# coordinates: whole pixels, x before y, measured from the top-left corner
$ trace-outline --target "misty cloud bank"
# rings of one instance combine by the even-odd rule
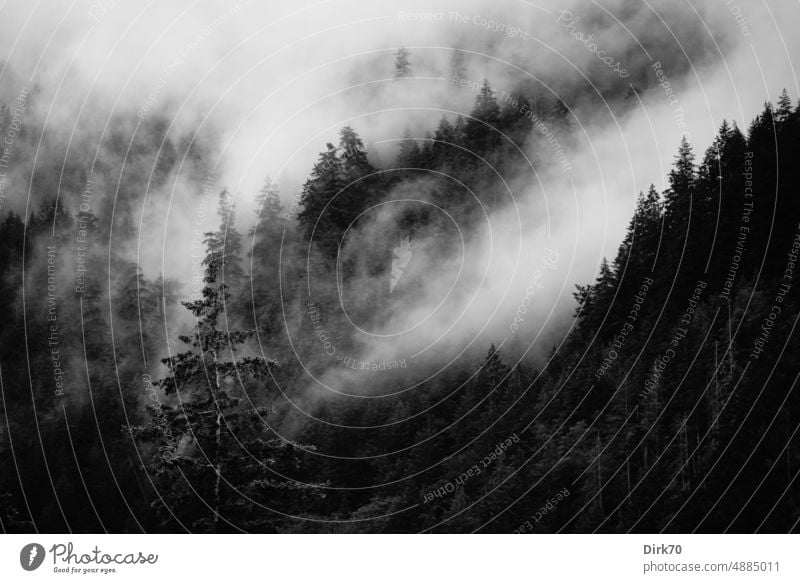
[[[267,381],[281,396],[268,404],[287,412],[270,430],[290,439],[323,409],[355,400],[387,400],[446,377],[457,390],[479,373],[479,359],[494,345],[515,365],[541,369],[575,327],[575,285],[593,280],[606,256],[613,259],[642,190],[663,190],[681,138],[686,136],[699,153],[711,144],[724,119],[746,130],[754,113],[786,87],[794,99],[800,92],[792,58],[800,53],[800,37],[789,29],[797,8],[774,2],[756,8],[729,2],[573,1],[306,1],[161,3],[93,0],[70,6],[16,3],[0,9],[0,102],[7,104],[0,137],[0,219],[13,212],[31,225],[44,207],[49,224],[25,231],[25,272],[15,301],[23,308],[52,306],[50,365],[78,385],[88,350],[78,331],[87,315],[110,322],[108,336],[97,348],[101,365],[135,378],[147,376],[147,390],[166,402],[149,381],[166,373],[159,356],[177,354],[196,322],[179,301],[202,301],[206,234],[217,229],[220,192],[229,192],[234,210],[226,219],[243,235],[239,255],[252,282],[259,268],[278,299],[250,294],[252,317],[224,325],[259,330],[240,357],[274,356],[282,366]],[[375,171],[364,182],[375,202],[351,222],[334,262],[301,236],[302,187],[329,144],[337,144],[342,127],[354,128]],[[525,134],[497,136],[508,155],[464,153],[482,172],[469,186],[444,172],[401,166],[398,153],[404,147],[435,148],[437,124],[469,117],[487,80],[504,117],[528,122]],[[281,223],[264,223],[266,198],[257,197],[269,176],[285,210]],[[266,233],[280,259],[257,257],[253,244]],[[397,75],[396,58],[402,46],[408,51],[408,70]],[[136,320],[146,302],[158,316],[158,322]],[[158,282],[156,295],[139,294],[145,281]],[[271,334],[263,334],[265,313],[276,322]],[[92,397],[81,394],[72,405],[86,408]],[[410,411],[391,426],[425,412]],[[457,193],[458,199],[442,201],[442,192]]]
[[[125,2],[85,4],[67,12],[19,7],[7,10],[2,92],[6,102],[27,94],[27,109],[15,108],[14,125],[24,124],[24,140],[6,139],[6,156],[15,158],[3,187],[5,208],[26,215],[53,194],[68,213],[88,210],[110,224],[97,244],[112,247],[141,265],[145,275],[175,278],[186,286],[198,275],[197,245],[203,231],[211,229],[212,190],[231,189],[243,228],[252,225],[254,197],[265,175],[277,180],[286,207],[297,208],[296,194],[317,154],[344,124],[352,125],[364,138],[370,158],[378,167],[390,165],[405,131],[422,140],[443,116],[467,115],[483,78],[489,80],[501,105],[514,109],[518,92],[566,105],[571,129],[563,144],[532,107],[518,109],[533,122],[532,135],[522,146],[522,162],[501,172],[507,191],[481,232],[454,256],[441,256],[426,239],[417,238],[413,277],[424,277],[424,291],[407,302],[386,309],[378,332],[404,329],[430,316],[414,337],[393,336],[389,347],[362,334],[366,362],[411,354],[435,341],[457,353],[478,334],[499,344],[505,340],[525,352],[534,338],[538,358],[559,338],[572,308],[572,283],[591,278],[602,257],[616,248],[638,192],[664,177],[681,134],[705,146],[724,117],[747,126],[744,114],[775,93],[792,65],[776,45],[798,40],[772,33],[783,6],[751,13],[734,5],[718,7],[705,3],[663,6],[617,1],[600,5],[509,2],[497,7],[484,2],[328,3],[271,3],[268,10],[243,1],[222,9],[213,3],[143,8]],[[513,336],[508,328],[544,247],[557,249],[561,260],[540,287],[531,312]],[[436,311],[453,278],[439,277],[438,268],[460,261],[462,289],[479,288]],[[393,55],[401,45],[410,50],[412,76],[393,79]],[[380,236],[380,220],[359,234],[363,246]],[[161,144],[156,152],[136,149],[156,134]],[[756,82],[764,91],[736,91]],[[91,201],[82,193],[93,183]]]

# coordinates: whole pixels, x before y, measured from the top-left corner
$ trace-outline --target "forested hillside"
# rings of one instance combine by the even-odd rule
[[[132,144],[110,138],[100,168],[69,160],[54,198],[55,170],[32,185],[47,201],[24,217],[7,211],[0,225],[0,394],[0,526],[7,532],[671,532],[785,532],[797,529],[800,401],[796,388],[800,294],[796,265],[800,242],[800,110],[785,93],[758,113],[745,131],[726,121],[701,156],[686,139],[678,147],[665,192],[642,191],[616,255],[601,263],[593,283],[576,282],[574,317],[546,359],[510,357],[497,339],[414,370],[405,351],[365,361],[365,347],[347,329],[379,329],[400,306],[410,311],[428,281],[402,253],[427,245],[448,258],[459,254],[453,240],[477,241],[483,218],[501,212],[506,203],[504,176],[519,164],[557,165],[552,143],[567,147],[574,138],[567,104],[521,90],[505,101],[485,81],[468,116],[445,115],[427,135],[405,136],[393,164],[378,168],[353,127],[341,127],[337,144],[327,144],[292,207],[268,178],[259,194],[256,217],[244,221],[229,193],[216,185],[209,205],[218,204],[218,227],[203,235],[198,285],[146,275],[122,241],[136,229],[143,193],[178,164],[163,121],[151,118]],[[453,297],[466,297],[472,282],[459,280],[457,264],[436,265],[438,275],[453,273]],[[122,155],[158,169],[154,176],[133,171],[112,174]],[[194,149],[189,163],[199,182],[210,163],[208,153]],[[123,185],[112,200],[96,193],[115,184]]]

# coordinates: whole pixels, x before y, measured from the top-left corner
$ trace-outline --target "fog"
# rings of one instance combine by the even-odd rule
[[[390,168],[404,131],[423,140],[444,116],[468,115],[482,80],[488,78],[502,106],[505,95],[522,89],[567,104],[572,131],[547,141],[548,128],[534,125],[527,160],[501,176],[507,189],[481,226],[460,241],[458,231],[417,233],[398,293],[364,331],[345,332],[359,348],[355,357],[367,361],[418,359],[415,381],[435,373],[467,350],[484,351],[490,341],[540,361],[571,325],[574,284],[592,280],[603,257],[613,255],[629,221],[637,193],[653,183],[661,191],[680,138],[686,133],[700,157],[724,118],[747,128],[746,112],[756,111],[790,79],[793,99],[800,91],[790,55],[798,54],[800,39],[789,31],[798,7],[772,1],[756,7],[717,2],[656,3],[615,1],[598,3],[449,1],[399,2],[304,1],[156,3],[96,2],[5,4],[1,12],[2,98],[10,107],[23,90],[31,93],[20,122],[26,134],[15,142],[2,209],[30,215],[44,198],[57,195],[65,208],[77,212],[87,176],[94,181],[92,209],[105,219],[126,214],[132,229],[114,229],[100,245],[121,250],[150,277],[160,274],[181,280],[188,295],[198,234],[216,227],[215,192],[225,187],[233,193],[242,233],[255,223],[255,196],[266,175],[278,181],[285,207],[292,207],[318,153],[348,124],[361,135],[374,166]],[[365,391],[347,370],[327,366],[318,354],[296,354],[318,382],[339,393],[347,383]],[[391,213],[377,212],[359,226],[345,255],[351,257],[390,230]],[[387,283],[364,276],[342,287],[342,304],[362,302]],[[412,76],[394,80],[394,54],[402,45],[410,51]],[[429,184],[422,177],[410,192],[386,193],[386,201],[399,197],[426,201]],[[163,140],[159,154],[136,153],[137,139],[156,134]],[[285,320],[304,321],[295,300],[287,297]],[[335,273],[313,274],[328,291],[336,287]],[[288,327],[291,336],[311,333],[301,327]],[[526,293],[525,314],[512,327]],[[401,239],[378,242],[393,249]]]

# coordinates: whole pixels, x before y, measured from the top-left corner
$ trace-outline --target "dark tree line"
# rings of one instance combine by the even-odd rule
[[[363,212],[426,176],[429,197],[469,226],[479,212],[455,183],[431,175],[447,174],[470,186],[489,210],[503,206],[501,183],[486,161],[502,171],[518,163],[519,146],[540,152],[539,164],[555,163],[528,110],[568,144],[569,124],[565,105],[522,94],[502,104],[486,82],[469,117],[443,118],[432,135],[402,140],[394,168],[374,168],[358,135],[348,126],[321,154],[302,190],[297,224],[285,216],[276,185],[268,180],[259,195],[256,225],[244,236],[237,229],[235,208],[226,193],[220,194],[219,228],[206,234],[201,297],[188,302],[176,281],[148,278],[120,252],[110,259],[101,244],[89,249],[86,282],[79,293],[60,284],[55,320],[49,320],[48,276],[69,282],[77,217],[49,201],[28,218],[8,213],[0,224],[0,375],[3,397],[0,414],[0,524],[5,531],[386,532],[510,532],[522,529],[536,532],[789,531],[800,516],[795,477],[800,469],[795,323],[800,301],[792,255],[800,221],[799,185],[800,113],[785,93],[756,117],[745,133],[727,121],[700,159],[685,140],[680,144],[665,192],[642,192],[616,256],[603,262],[593,283],[577,286],[575,326],[545,362],[515,365],[494,346],[485,346],[479,363],[460,361],[415,390],[382,399],[332,399],[313,410],[319,421],[293,413],[284,398],[303,398],[309,375],[293,358],[293,350],[321,350],[313,334],[299,335],[291,351],[286,345],[286,331],[310,327],[305,309],[310,302],[327,330],[347,329],[334,286],[309,298],[307,280],[337,272],[345,279],[360,269],[343,250],[356,241]],[[403,229],[439,228],[438,217],[410,207],[397,218]],[[100,208],[85,223],[88,237],[102,243],[110,231],[107,209]],[[162,324],[181,316],[192,321],[168,352]],[[64,397],[54,393],[54,348],[64,377]],[[560,491],[570,493],[538,520],[531,518]],[[138,146],[142,159],[155,154],[148,141]],[[148,137],[158,144],[163,130],[155,123]],[[166,175],[175,155],[158,159]],[[388,271],[385,264],[367,266],[372,275]],[[125,188],[134,192],[143,185],[131,177]],[[78,192],[86,177],[77,175],[72,186]],[[47,244],[56,249],[51,272]],[[132,220],[113,227],[132,231]],[[354,348],[341,338],[340,352]],[[397,75],[410,74],[407,61]]]

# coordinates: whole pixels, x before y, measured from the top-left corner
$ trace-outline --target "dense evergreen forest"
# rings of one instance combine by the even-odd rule
[[[442,365],[439,373],[416,375],[402,355],[366,365],[350,358],[363,347],[343,330],[380,323],[390,301],[370,283],[402,277],[390,300],[402,303],[425,279],[413,278],[395,248],[405,234],[448,251],[453,216],[465,238],[475,237],[482,218],[503,208],[504,174],[524,161],[523,146],[537,164],[552,164],[552,136],[568,148],[573,126],[565,103],[520,91],[511,106],[485,82],[469,116],[445,116],[431,134],[402,139],[394,164],[376,169],[359,135],[349,126],[321,152],[293,210],[270,179],[259,193],[255,226],[245,230],[231,194],[215,186],[209,205],[218,204],[218,228],[203,235],[199,285],[146,275],[130,251],[145,190],[168,179],[182,145],[169,143],[167,124],[153,115],[131,142],[112,134],[91,170],[80,159],[32,176],[31,187],[46,202],[22,216],[6,211],[0,226],[0,407],[0,525],[4,532],[780,532],[797,531],[800,514],[798,354],[800,215],[800,110],[785,93],[756,115],[746,132],[726,121],[701,157],[684,138],[668,176],[669,189],[642,191],[617,254],[601,264],[594,282],[576,285],[574,318],[545,360],[511,358],[496,339]],[[192,148],[188,163],[201,184],[209,154]],[[394,201],[392,221],[368,221],[366,212]],[[123,157],[155,172],[119,171]],[[335,372],[340,392],[315,393]],[[409,191],[429,204],[406,203]]]

